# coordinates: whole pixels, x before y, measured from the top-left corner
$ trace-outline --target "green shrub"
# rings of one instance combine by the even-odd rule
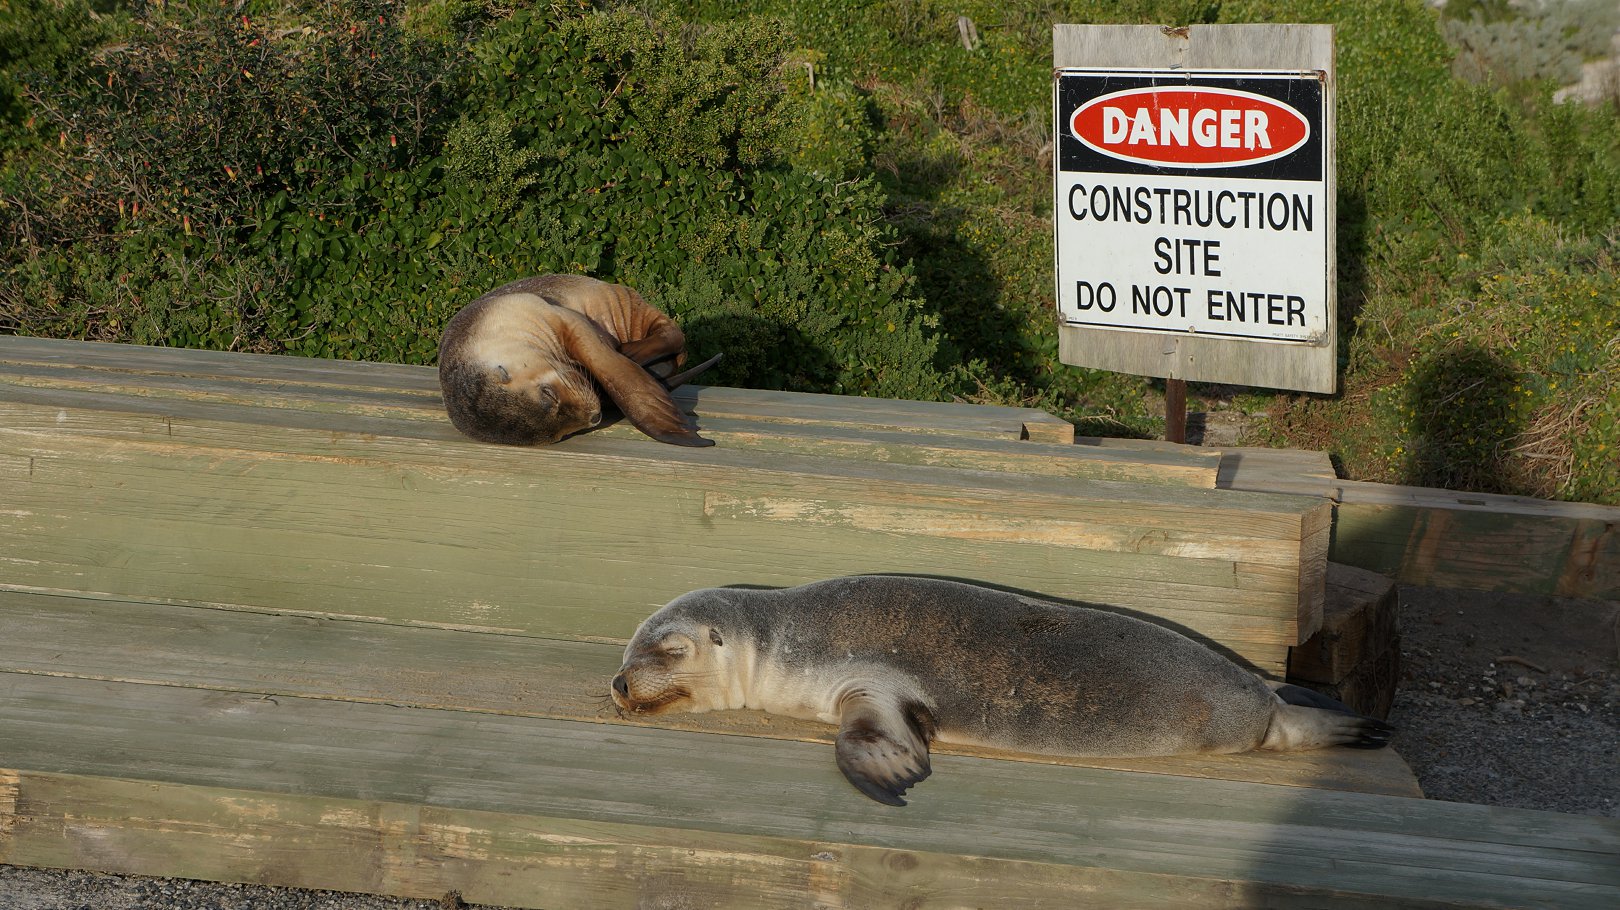
[[[27,142],[31,138],[30,107],[24,98],[27,84],[56,76],[75,57],[86,54],[113,31],[112,26],[96,16],[87,0],[0,0],[0,160],[4,160],[9,149]]]
[[[798,140],[801,122],[836,126],[863,116],[858,97],[827,105],[786,81],[789,39],[776,22],[747,18],[702,29],[629,10],[575,13],[562,4],[519,10],[482,28],[467,55],[452,38],[488,13],[470,4],[439,4],[402,24],[403,5],[379,0],[340,0],[281,11],[273,28],[246,16],[179,7],[149,10],[122,49],[29,89],[29,99],[65,136],[0,173],[0,227],[9,241],[0,251],[0,326],[63,335],[429,363],[445,320],[474,296],[516,276],[550,271],[584,272],[632,283],[683,320],[697,352],[731,350],[719,378],[745,384],[927,398],[946,393],[928,318],[900,261],[871,179],[844,173],[860,165],[859,145],[806,157]]]
[[[1611,50],[1611,40],[1620,24],[1620,8],[1611,0],[1534,0],[1514,6],[1503,3],[1448,3],[1442,10],[1442,30],[1449,42],[1458,49],[1453,70],[1466,80],[1504,86],[1544,80],[1565,84],[1579,80],[1583,62],[1604,56]]]
[[[1474,291],[1416,313],[1412,357],[1397,381],[1374,396],[1399,418],[1386,440],[1388,467],[1409,483],[1620,504],[1620,397],[1614,393],[1613,380],[1620,368],[1620,244],[1567,237],[1545,219],[1523,215],[1499,223],[1470,277]]]
[[[131,22],[82,16],[79,0],[0,0],[28,14],[0,32],[0,99],[13,98],[0,166],[0,328],[74,336],[428,363],[446,318],[481,291],[522,274],[572,270],[630,283],[682,320],[697,354],[728,352],[717,380],[740,385],[1037,405],[1076,420],[1087,433],[1156,434],[1159,404],[1152,381],[1058,364],[1051,267],[1050,27],[1053,21],[1183,24],[1282,21],[1333,22],[1338,36],[1339,287],[1343,394],[1250,396],[1245,407],[1270,407],[1272,442],[1330,449],[1350,476],[1614,501],[1617,394],[1604,381],[1614,364],[1615,247],[1620,228],[1620,115],[1613,109],[1551,103],[1547,81],[1458,79],[1440,16],[1420,0],[970,0],[754,1],[660,0],[598,11],[585,0],[509,5],[486,0],[251,0],[236,13],[204,0],[148,8]],[[1536,46],[1578,56],[1591,29],[1552,28],[1552,7],[1452,0],[1447,15],[1481,29],[1537,19]],[[979,42],[963,46],[957,17],[972,20]],[[1604,16],[1593,4],[1557,15]]]

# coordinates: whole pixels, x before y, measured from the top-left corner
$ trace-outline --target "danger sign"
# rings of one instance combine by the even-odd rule
[[[1332,296],[1328,281],[1331,231],[1324,129],[1325,95],[1320,73],[1060,69],[1056,75],[1055,97],[1058,131],[1055,177],[1056,266],[1059,313],[1064,324],[1117,331],[1203,335],[1305,345],[1326,345]]]

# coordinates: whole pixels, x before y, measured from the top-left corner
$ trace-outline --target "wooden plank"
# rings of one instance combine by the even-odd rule
[[[869,460],[881,462],[1135,482],[1161,482],[1213,488],[1220,457],[1214,452],[1132,453],[1038,442],[1020,442],[1008,432],[982,435],[927,432],[925,427],[884,430],[861,424],[846,413],[822,423],[808,417],[790,423],[777,418],[753,419],[745,404],[728,417],[723,406],[707,404],[728,397],[696,387],[681,402],[698,417],[707,436],[726,448],[762,452]],[[398,390],[285,381],[202,378],[187,375],[116,372],[69,367],[0,364],[0,378],[13,394],[29,392],[94,393],[80,402],[139,413],[161,412],[160,403],[206,403],[262,412],[237,417],[262,424],[287,421],[284,411],[425,422],[449,428],[438,390]],[[591,437],[639,440],[642,435],[624,420],[597,429]],[[879,413],[865,412],[871,423],[896,421]]]
[[[1309,893],[1273,884],[1226,881],[833,843],[814,837],[754,837],[372,800],[331,798],[29,771],[0,771],[0,863],[397,895],[433,900],[454,892],[471,903],[519,907],[693,907],[774,910],[778,908],[979,907],[1015,898],[1021,908],[1067,908],[1107,899],[1112,906],[1181,908],[1201,905],[1232,906],[1262,898],[1269,907],[1307,899],[1312,907],[1383,907],[1382,896]],[[1408,907],[1456,907],[1456,902],[1402,900]]]
[[[1400,684],[1400,652],[1397,640],[1393,647],[1361,663],[1340,679],[1332,683],[1301,681],[1304,685],[1338,700],[1360,713],[1381,718],[1388,717]]]
[[[606,699],[608,681],[620,664],[623,646],[304,617],[0,592],[0,638],[9,644],[0,654],[0,671],[46,675],[609,723],[647,723],[644,719],[618,716]],[[1040,762],[1411,796],[1422,795],[1412,774],[1392,751],[1369,752],[1331,749],[1286,756],[1263,754],[1130,760],[1039,757]],[[697,715],[671,715],[650,725],[658,727],[832,743],[836,730],[828,725],[745,710]],[[1009,752],[938,744],[940,753],[1009,757]]]
[[[64,383],[63,371],[85,374],[107,387],[145,395],[164,388],[183,392],[185,383],[166,382],[164,376],[198,380],[193,389],[212,389],[222,395],[258,393],[291,408],[319,401],[320,394],[395,393],[388,402],[421,419],[443,419],[435,369],[427,367],[30,338],[0,336],[0,377],[54,376]],[[691,386],[677,391],[677,400],[706,417],[794,423],[823,423],[832,426],[1055,443],[1073,442],[1073,426],[1040,410],[1024,408]]]
[[[1140,483],[1168,483],[1208,489],[1215,487],[1221,456],[1216,452],[1135,453],[1066,444],[1059,445],[938,435],[929,436],[864,429],[856,430],[822,424],[804,425],[777,424],[721,418],[702,420],[703,432],[721,445],[763,452],[863,459],[885,463],[907,464]]]
[[[1398,634],[1398,607],[1395,584],[1384,576],[1334,562],[1327,573],[1328,605],[1321,630],[1309,640],[1291,651],[1288,676],[1312,682],[1332,684],[1342,680],[1363,663],[1377,658],[1395,644]]]
[[[1345,481],[1337,481],[1333,490],[1339,501],[1331,559],[1390,576],[1401,583],[1478,590],[1620,600],[1620,507]]]
[[[1224,447],[1216,485],[1221,489],[1278,492],[1328,497],[1333,494],[1336,474],[1327,452],[1249,447]]]
[[[1327,101],[1323,128],[1333,135],[1336,86],[1332,26],[1321,25],[1229,24],[1172,29],[1146,25],[1106,26],[1055,24],[1053,35],[1054,67],[1306,70],[1322,70]],[[1328,324],[1321,344],[1273,344],[1259,357],[1254,343],[1211,336],[1093,330],[1059,325],[1059,355],[1062,362],[1141,375],[1331,393],[1336,389],[1336,313],[1333,305],[1328,306]],[[1334,250],[1334,150],[1330,142],[1326,152],[1326,250]],[[1329,254],[1326,287],[1331,295],[1335,285],[1335,260]]]
[[[1530,811],[950,756],[939,756],[933,776],[905,810],[881,810],[848,788],[822,745],[533,719],[0,673],[0,767],[330,798],[374,800],[769,838],[794,836],[832,842],[1210,880],[1243,880],[1325,894],[1424,895],[1428,900],[1611,907],[1620,895],[1620,821]]]
[[[725,452],[706,461],[670,462],[659,446],[619,446],[617,455],[530,451],[324,431],[52,408],[8,403],[0,450],[31,459],[31,476],[7,497],[18,505],[0,523],[14,532],[12,586],[299,609],[369,617],[385,591],[394,619],[512,630],[529,628],[507,614],[546,587],[548,634],[622,639],[647,610],[690,588],[729,583],[793,584],[823,576],[896,569],[993,581],[1055,596],[1100,601],[1158,613],[1227,643],[1297,644],[1298,558],[1275,543],[1324,524],[1328,509],[1309,500],[1062,480],[819,460],[806,467],[785,458]],[[768,521],[724,512],[725,496],[744,503],[831,503],[853,514],[887,505],[940,519],[936,526],[862,526],[852,521]],[[1089,532],[1081,548],[1052,546],[1054,513],[1068,514]],[[1232,547],[1222,558],[1187,557],[1186,547]],[[600,609],[605,594],[634,612],[614,617]],[[602,568],[633,562],[641,569],[602,578]],[[625,552],[626,538],[648,541],[640,555]],[[960,536],[987,515],[1002,523]],[[1275,673],[1280,650],[1262,668]]]
[[[1078,485],[1070,479],[894,464],[665,446],[643,439],[581,438],[562,445],[536,449],[484,445],[461,439],[449,428],[416,434],[410,421],[369,420],[358,423],[305,414],[301,423],[262,423],[244,409],[180,403],[153,413],[125,413],[97,396],[16,393],[0,398],[0,427],[7,435],[4,451],[65,457],[100,440],[149,443],[169,449],[201,445],[295,459],[299,456],[441,468],[448,462],[469,471],[517,473],[582,464],[599,473],[610,468],[660,474],[683,472],[704,478],[731,477],[742,471],[768,476],[847,480],[878,487],[960,490],[961,495],[1028,509],[1042,508],[1060,499],[1082,506],[1088,519],[1120,510],[1101,503],[1121,501],[1134,514],[1142,509],[1152,522],[1179,516],[1180,526],[1199,531],[1229,531],[1241,537],[1299,540],[1329,525],[1331,515],[1311,498],[1188,490],[1097,480]]]
[[[1324,453],[1226,449],[1216,485],[1222,489],[1321,495],[1335,502],[1335,531],[1329,555],[1330,560],[1385,575],[1402,583],[1465,589],[1603,599],[1620,598],[1620,507],[1336,479]]]
[[[1298,595],[1293,632],[1297,644],[1306,640],[1320,630],[1323,621],[1326,593],[1325,583],[1328,571],[1328,552],[1331,542],[1331,528],[1322,528],[1302,543],[1296,588]]]

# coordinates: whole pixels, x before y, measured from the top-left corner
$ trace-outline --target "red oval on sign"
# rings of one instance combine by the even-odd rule
[[[1114,158],[1143,164],[1192,168],[1245,166],[1273,160],[1295,151],[1310,138],[1310,124],[1298,110],[1274,99],[1239,90],[1202,86],[1158,87],[1123,90],[1091,99],[1074,112],[1069,123],[1072,134],[1091,149]]]

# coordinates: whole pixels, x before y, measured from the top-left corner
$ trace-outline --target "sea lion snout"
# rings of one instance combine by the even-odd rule
[[[622,672],[614,676],[611,682],[611,687],[616,694],[621,698],[627,698],[629,694],[628,684]]]

